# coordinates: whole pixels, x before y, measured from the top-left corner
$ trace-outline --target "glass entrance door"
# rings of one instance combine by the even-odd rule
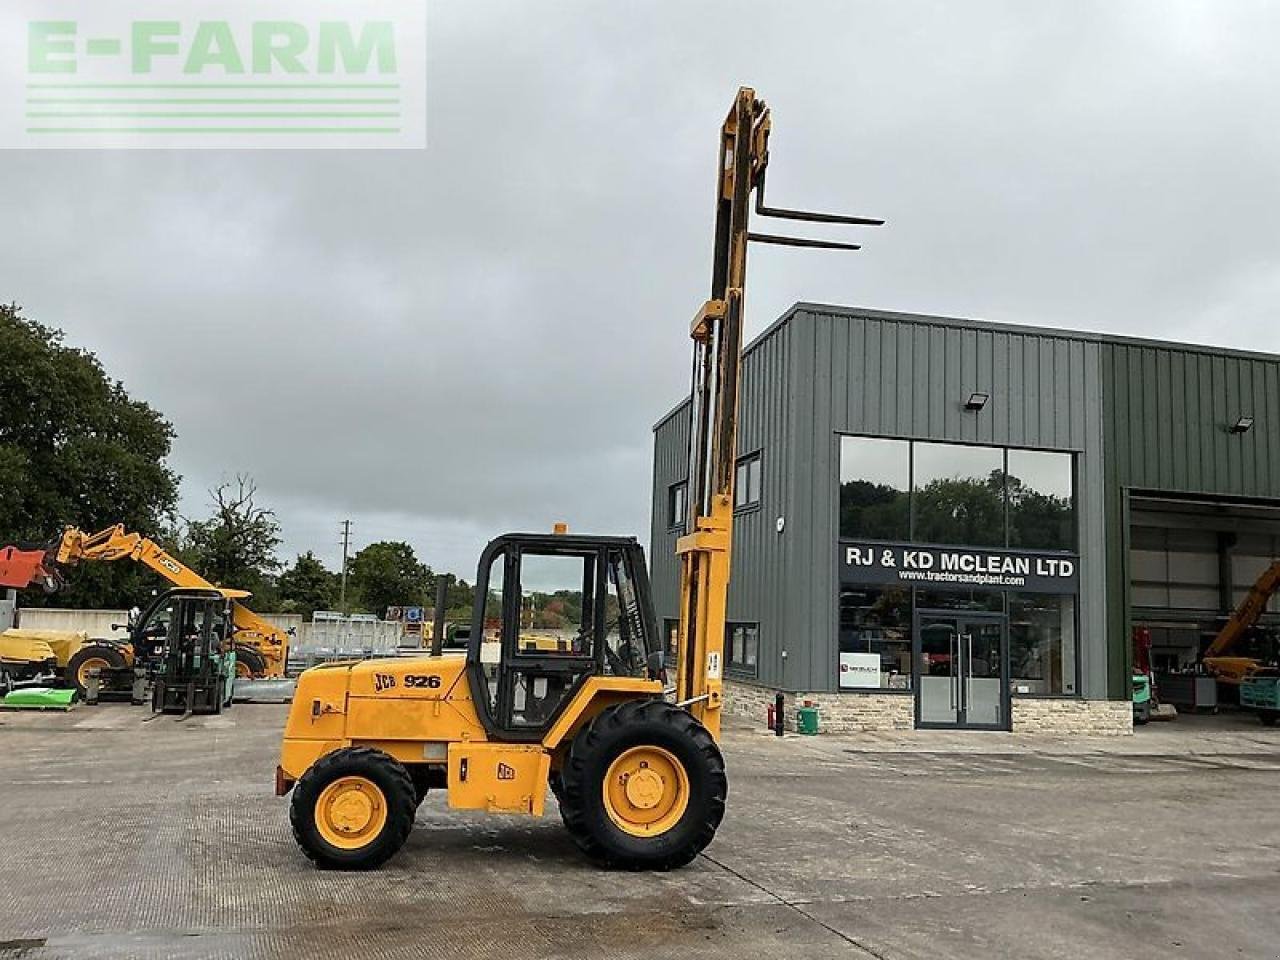
[[[918,726],[1008,730],[1008,689],[1005,680],[1006,630],[1004,617],[957,613],[937,613],[919,612],[916,618],[915,653]]]

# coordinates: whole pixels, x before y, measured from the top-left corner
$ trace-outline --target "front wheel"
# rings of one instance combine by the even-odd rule
[[[237,644],[235,648],[236,659],[235,664],[235,670],[237,678],[250,679],[265,676],[266,672],[266,663],[261,653],[251,647]]]
[[[64,675],[67,684],[74,687],[82,700],[86,695],[91,671],[96,668],[100,671],[121,669],[127,666],[126,658],[119,649],[105,644],[91,643],[82,647],[69,658]]]
[[[388,755],[372,748],[348,747],[326,754],[301,776],[292,795],[290,817],[295,839],[307,857],[322,867],[349,870],[369,870],[380,866],[400,849],[411,831],[416,807],[414,784],[404,766]]]
[[[711,734],[686,711],[658,699],[627,703],[601,712],[572,742],[562,772],[561,810],[566,826],[579,846],[589,857],[610,868],[668,870],[688,864],[710,843],[723,816],[728,789],[723,758]]]

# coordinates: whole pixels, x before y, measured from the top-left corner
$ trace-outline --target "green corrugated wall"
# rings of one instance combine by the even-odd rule
[[[1112,697],[1128,689],[1131,652],[1129,641],[1128,491],[1236,498],[1280,499],[1280,358],[1159,343],[1146,344],[1102,340],[1100,356],[1103,412],[1108,628],[1110,651],[1108,677]],[[1254,427],[1245,434],[1232,434],[1229,427],[1241,416],[1255,417]]]

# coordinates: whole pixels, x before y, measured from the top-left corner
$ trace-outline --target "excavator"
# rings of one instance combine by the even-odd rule
[[[67,569],[86,562],[129,560],[143,564],[173,584],[176,590],[163,595],[176,600],[176,591],[215,591],[231,603],[235,667],[238,677],[283,677],[287,661],[288,635],[238,602],[250,596],[246,591],[217,587],[149,539],[118,524],[89,535],[72,526],[42,548],[0,548],[0,586],[19,590],[37,584],[51,594],[65,584]],[[171,604],[154,604],[156,622],[129,624],[130,643],[88,638],[83,634],[17,630],[5,632],[9,645],[26,644],[29,650],[13,652],[13,676],[22,677],[19,661],[45,665],[52,661],[52,671],[84,694],[90,672],[131,671],[135,652],[165,633],[164,613],[172,608]]]
[[[450,808],[542,816],[549,787],[572,839],[590,859],[606,867],[638,870],[678,868],[690,862],[711,842],[724,814],[728,788],[720,737],[724,630],[731,559],[734,477],[748,241],[843,250],[858,249],[856,244],[748,232],[751,194],[757,215],[818,223],[879,226],[880,220],[766,207],[763,199],[771,112],[750,87],[740,89],[721,129],[711,296],[694,315],[687,533],[678,540],[681,598],[674,688],[667,689],[663,638],[657,625],[643,549],[632,537],[570,535],[562,524],[551,534],[510,533],[493,539],[480,555],[468,647],[462,656],[435,648],[431,655],[322,665],[301,674],[287,721],[276,776],[276,795],[291,793],[290,818],[298,846],[319,867],[373,869],[397,853],[408,837],[418,805],[431,789],[445,790]],[[551,558],[580,575],[581,624],[566,650],[520,641],[524,589],[536,586],[535,570]],[[490,615],[498,618],[497,636],[483,628]]]
[[[1262,670],[1274,670],[1275,665],[1256,657],[1238,655],[1236,651],[1243,643],[1264,612],[1270,599],[1280,587],[1280,559],[1262,572],[1239,605],[1202,656],[1201,661],[1205,669],[1221,683],[1237,687]]]

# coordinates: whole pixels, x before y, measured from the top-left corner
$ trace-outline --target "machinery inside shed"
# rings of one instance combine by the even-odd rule
[[[1280,654],[1280,591],[1276,591],[1276,558],[1280,556],[1280,504],[1214,499],[1179,499],[1134,494],[1130,501],[1129,575],[1131,613],[1135,644],[1149,643],[1150,665],[1161,701],[1174,704],[1180,711],[1212,712],[1239,704],[1240,675],[1273,670]]]

